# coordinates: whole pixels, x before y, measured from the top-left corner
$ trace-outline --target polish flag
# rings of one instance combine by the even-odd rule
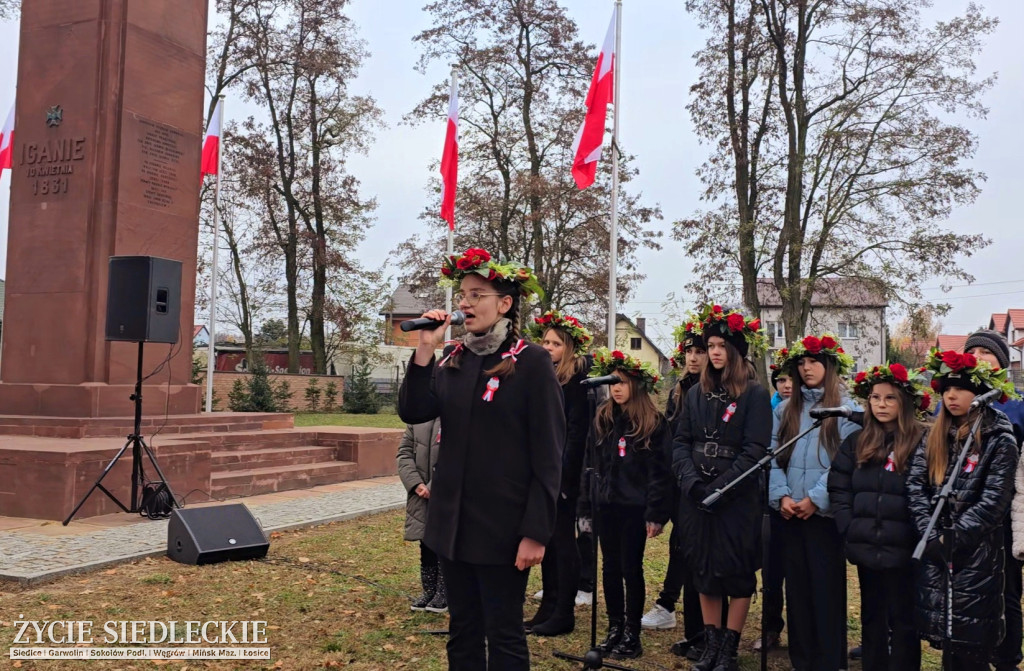
[[[9,114],[2,128],[0,128],[0,170],[12,168],[13,138],[15,111],[15,106],[13,102]]]
[[[586,100],[586,115],[573,143],[573,156],[572,175],[579,189],[585,189],[595,181],[597,164],[601,157],[607,111],[607,106],[613,102],[616,14],[617,6],[613,14],[593,76]]]
[[[455,194],[456,196],[458,165],[458,87],[457,80],[453,73],[452,78],[448,112],[447,126],[442,157],[440,167],[443,183],[443,192],[440,213],[441,218],[447,221],[450,230],[454,230]]]
[[[206,175],[214,175],[218,174],[219,145],[221,133],[221,109],[222,101],[218,101],[206,133],[202,151],[201,174],[201,182]]]

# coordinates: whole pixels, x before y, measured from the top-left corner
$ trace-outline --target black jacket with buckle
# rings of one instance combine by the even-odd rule
[[[762,473],[750,476],[749,481],[735,487],[706,511],[700,504],[705,496],[721,488],[754,465],[764,456],[771,439],[772,423],[770,396],[755,380],[750,380],[744,393],[737,399],[726,398],[723,392],[713,396],[705,393],[699,383],[688,391],[683,410],[675,426],[673,468],[681,493],[678,517],[680,528],[678,543],[692,571],[717,577],[748,576],[760,567],[760,519],[762,508],[764,480]]]

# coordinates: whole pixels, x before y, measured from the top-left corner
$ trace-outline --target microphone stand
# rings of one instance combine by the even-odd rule
[[[710,508],[727,493],[759,470],[763,470],[765,475],[765,485],[763,489],[762,510],[762,609],[766,599],[769,589],[763,577],[770,558],[770,542],[771,528],[768,483],[772,460],[790,448],[800,439],[815,429],[820,427],[825,418],[819,418],[814,421],[811,426],[784,444],[773,450],[769,448],[766,455],[750,468],[722,487],[709,494],[701,503],[701,507]],[[767,671],[768,643],[768,634],[764,614],[762,610],[761,627],[760,671]]]
[[[583,657],[556,650],[551,653],[556,658],[579,662],[583,664],[583,669],[595,669],[608,668],[623,671],[633,671],[633,669],[604,660],[604,654],[597,646],[598,588],[598,572],[599,526],[596,511],[600,476],[596,467],[597,461],[597,443],[587,439],[587,458],[588,464],[584,471],[589,487],[589,496],[593,560],[591,571],[591,577],[593,581],[593,592],[591,607],[590,648]],[[587,394],[590,418],[594,417],[596,409],[596,388],[591,386]]]
[[[952,516],[948,503],[952,495],[952,488],[962,470],[964,462],[984,416],[983,410],[974,421],[963,448],[959,453],[956,463],[939,492],[935,506],[925,530],[912,555],[912,559],[920,561],[928,541],[941,515],[942,518],[942,531],[940,535],[944,539],[943,556],[946,567],[946,588],[944,596],[945,634],[944,644],[942,648],[942,668],[946,671],[952,670],[952,622],[953,618],[952,605],[952,589],[953,569],[952,558],[954,539],[954,528]],[[1000,392],[995,389],[975,398],[971,405],[971,411],[994,400]]]

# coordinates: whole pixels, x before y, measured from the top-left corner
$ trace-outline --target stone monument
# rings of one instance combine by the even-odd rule
[[[22,3],[15,139],[11,184],[5,314],[0,362],[0,415],[94,418],[131,415],[130,396],[136,373],[137,344],[104,341],[108,257],[116,255],[153,255],[182,261],[180,336],[178,345],[146,345],[144,374],[173,353],[166,369],[146,382],[145,413],[194,414],[200,410],[201,389],[190,383],[199,204],[199,176],[204,100],[207,0],[33,0]]]

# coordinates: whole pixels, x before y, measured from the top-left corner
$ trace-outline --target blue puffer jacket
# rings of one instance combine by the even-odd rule
[[[819,449],[818,439],[819,429],[815,429],[802,438],[793,446],[787,470],[783,470],[773,459],[769,487],[769,500],[772,507],[778,510],[782,497],[789,496],[797,502],[809,496],[818,509],[816,514],[831,518],[829,497],[827,483],[831,462],[824,448]],[[800,425],[801,432],[807,429],[814,423],[808,412],[820,404],[824,391],[820,389],[801,388],[803,407]],[[771,446],[773,450],[779,446],[778,435],[782,414],[790,401],[786,399],[774,409],[774,426]],[[860,427],[856,424],[845,418],[838,418],[840,442]],[[853,399],[844,398],[842,405],[857,410],[861,409]]]

